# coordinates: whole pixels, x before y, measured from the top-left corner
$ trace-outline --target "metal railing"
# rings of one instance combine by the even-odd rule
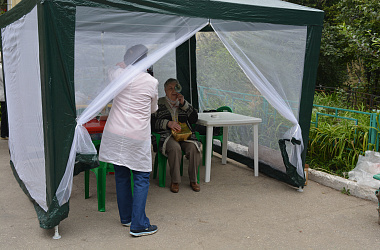
[[[375,150],[378,151],[379,149],[379,141],[378,124],[377,122],[379,118],[380,113],[378,113],[372,112],[374,113],[346,109],[327,106],[313,104],[314,107],[318,107],[331,110],[333,111],[333,114],[329,114],[320,112],[316,112],[316,121],[310,123],[315,125],[315,127],[318,127],[318,117],[322,115],[323,116],[327,116],[335,118],[350,120],[355,121],[355,125],[359,125],[359,119],[354,118],[350,117],[344,116],[339,115],[339,112],[344,112],[361,114],[370,116],[369,117],[369,121],[368,142],[368,149],[371,144],[375,146]],[[356,134],[356,129],[355,132]]]

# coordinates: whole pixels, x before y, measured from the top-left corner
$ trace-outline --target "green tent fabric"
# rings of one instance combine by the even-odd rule
[[[32,168],[36,163],[41,171],[39,178],[43,178],[45,193],[41,200],[34,198],[35,188],[23,182],[25,162],[16,160],[20,144],[25,144],[22,140],[13,139],[21,130],[27,133],[34,133],[27,127],[21,127],[11,122],[18,118],[15,113],[10,112],[10,140],[11,164],[16,178],[35,205],[41,228],[52,228],[69,215],[69,200],[59,203],[57,197],[57,191],[65,174],[77,127],[76,91],[75,86],[75,45],[78,6],[120,13],[124,11],[204,19],[299,26],[307,27],[307,33],[301,96],[298,114],[299,122],[302,132],[303,144],[307,145],[318,60],[323,18],[323,11],[313,9],[277,0],[260,1],[256,0],[215,1],[205,0],[167,0],[163,1],[137,0],[124,1],[86,0],[81,1],[59,0],[24,0],[11,10],[0,16],[4,75],[8,109],[18,110],[17,100],[12,99],[12,91],[17,92],[13,80],[26,81],[30,72],[34,75],[37,83],[33,88],[37,93],[31,98],[27,89],[18,89],[23,93],[20,98],[29,97],[28,101],[33,102],[40,110],[41,116],[34,117],[40,122],[41,128],[36,128],[40,133],[43,150],[35,150],[43,155],[40,162],[30,161]],[[183,85],[183,95],[198,108],[199,100],[196,72],[196,40],[194,35],[176,48],[176,76]],[[22,38],[23,34],[13,36],[13,27],[26,23],[25,30],[30,31],[29,23],[33,24],[32,33],[36,50],[29,50],[26,41],[25,50],[16,46],[14,42]],[[95,154],[76,154],[74,173],[97,166],[97,159]],[[295,186],[304,186],[304,179],[300,179],[295,170],[291,169],[289,173],[296,176],[291,176],[285,181]],[[29,61],[16,63],[11,59],[24,58],[24,54],[14,55],[19,50],[24,51]],[[14,70],[17,65],[28,68],[26,76],[20,76],[20,72]],[[211,25],[206,25],[202,31],[212,31]],[[285,158],[287,150],[282,150]],[[29,53],[39,52],[38,54],[29,55]],[[305,157],[306,148],[301,156]],[[24,112],[17,112],[21,117]],[[123,20],[128,23],[134,20]],[[34,123],[33,118],[27,118]],[[63,190],[69,194],[71,191]],[[27,106],[22,109],[32,108]]]

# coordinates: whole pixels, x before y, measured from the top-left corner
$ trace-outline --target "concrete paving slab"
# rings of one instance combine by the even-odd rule
[[[221,160],[214,156],[212,160],[211,182],[204,184],[204,167],[201,168],[201,190],[198,194],[189,188],[187,174],[185,169],[179,193],[173,194],[168,189],[170,178],[168,174],[166,188],[160,188],[157,180],[151,180],[146,212],[152,223],[158,226],[158,232],[154,235],[136,238],[129,235],[129,230],[119,223],[114,176],[107,174],[106,212],[97,212],[96,184],[95,175],[90,174],[90,199],[84,199],[84,173],[74,177],[74,184],[70,204],[69,217],[60,223],[59,232],[62,238],[53,241],[54,229],[49,230],[41,229],[33,206],[16,181],[10,168],[7,141],[0,141],[0,249],[158,249],[380,249],[380,226],[378,222],[377,202],[346,195],[338,191],[309,180],[302,194],[296,189],[262,174],[258,177],[254,177],[252,169],[231,161],[226,165],[220,165]]]

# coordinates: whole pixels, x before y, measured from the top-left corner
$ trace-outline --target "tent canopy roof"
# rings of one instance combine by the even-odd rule
[[[133,1],[117,0],[44,0],[24,0],[8,12],[0,16],[0,25],[1,27],[18,19],[24,14],[28,12],[34,7],[36,3],[43,3],[48,1],[58,5],[73,6],[83,6],[105,8],[115,8],[123,10],[146,12],[185,16],[197,17],[213,19],[230,20],[249,22],[254,22],[271,23],[289,25],[318,25],[322,27],[324,12],[320,10],[278,0],[267,0],[263,1],[259,0],[160,0],[156,1],[146,0]]]

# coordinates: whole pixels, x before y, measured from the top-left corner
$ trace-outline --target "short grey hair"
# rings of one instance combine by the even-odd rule
[[[169,78],[164,84],[164,88],[166,89],[168,85],[174,82],[177,84],[179,84],[179,81],[178,80],[173,78]]]

